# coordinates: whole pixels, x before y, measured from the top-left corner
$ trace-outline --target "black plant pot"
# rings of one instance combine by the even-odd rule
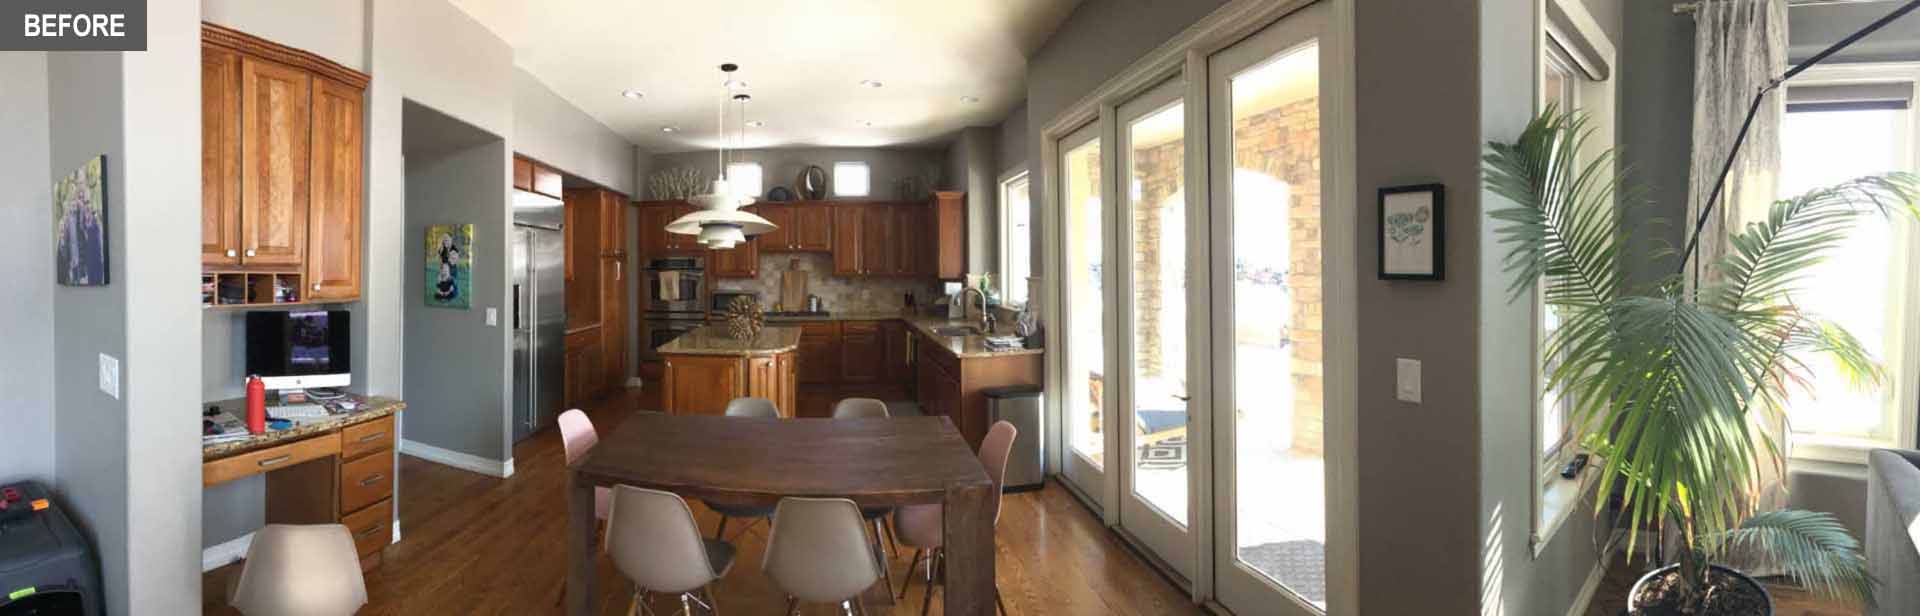
[[[1640,608],[1637,604],[1643,588],[1648,583],[1677,569],[1679,564],[1659,568],[1640,577],[1629,591],[1627,598],[1627,614],[1635,616],[1640,614]],[[1711,569],[1741,581],[1759,593],[1765,602],[1765,610],[1754,616],[1770,616],[1774,613],[1770,595],[1764,586],[1746,574],[1738,570],[1718,565],[1709,565]]]

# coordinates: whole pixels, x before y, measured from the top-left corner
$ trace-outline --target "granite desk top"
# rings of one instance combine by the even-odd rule
[[[906,324],[939,348],[959,359],[977,359],[1044,354],[1044,348],[1022,348],[1001,350],[989,348],[981,335],[947,336],[936,333],[935,329],[949,327],[977,327],[977,322],[972,320],[949,320],[944,318],[926,317],[902,319]],[[995,328],[1006,334],[1011,326],[1004,326]]]
[[[359,409],[321,419],[297,421],[288,429],[272,430],[240,440],[203,445],[203,461],[210,461],[341,429],[353,425],[394,415],[405,408],[405,403],[396,399],[374,396],[349,396],[360,404]],[[245,399],[229,399],[208,404],[237,417],[244,417]]]
[[[795,351],[799,343],[800,327],[765,326],[755,337],[745,340],[739,340],[728,337],[725,324],[710,324],[684,334],[657,349],[661,355],[675,355],[764,356]]]

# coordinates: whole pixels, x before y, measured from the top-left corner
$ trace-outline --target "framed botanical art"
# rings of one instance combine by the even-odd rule
[[[425,241],[426,306],[469,310],[471,303],[473,224],[433,225],[427,227]]]
[[[106,286],[109,281],[106,157],[99,154],[53,184],[53,210],[56,283],[66,286]]]
[[[1381,188],[1379,192],[1379,280],[1444,280],[1444,186],[1440,184],[1422,184]]]

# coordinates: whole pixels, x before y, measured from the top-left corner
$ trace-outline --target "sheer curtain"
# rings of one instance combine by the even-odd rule
[[[1691,233],[1738,134],[1754,95],[1786,70],[1788,11],[1785,0],[1702,0],[1695,14],[1695,92],[1686,233]],[[1689,264],[1686,283],[1709,282],[1716,276],[1711,266],[1726,250],[1728,233],[1763,217],[1775,197],[1780,160],[1780,127],[1784,114],[1784,89],[1777,89],[1763,101],[1721,195],[1700,236],[1698,255]],[[1785,459],[1765,463],[1757,504],[1762,511],[1784,507],[1787,503],[1782,468],[1774,463]],[[1784,416],[1779,410],[1754,407],[1754,428],[1771,436],[1785,457],[1788,446]]]

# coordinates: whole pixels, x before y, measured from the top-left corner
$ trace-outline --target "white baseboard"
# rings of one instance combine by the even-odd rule
[[[202,559],[203,573],[243,560],[246,555],[253,537],[253,533],[248,533],[242,536],[214,546],[203,549]]]
[[[512,459],[500,462],[465,453],[445,449],[410,440],[402,439],[400,445],[400,453],[425,460],[489,476],[503,478],[511,477],[514,471]]]
[[[391,543],[396,544],[400,542],[401,538],[400,520],[396,519],[392,523],[392,534]]]
[[[1604,578],[1620,540],[1624,536],[1623,531],[1616,530],[1609,540],[1603,544],[1605,551],[1600,557],[1580,588],[1568,610],[1568,616],[1583,616],[1588,613],[1592,602]]]

